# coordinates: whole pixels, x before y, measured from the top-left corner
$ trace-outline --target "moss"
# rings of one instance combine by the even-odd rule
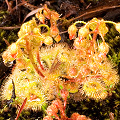
[[[109,30],[109,31],[105,36],[105,41],[109,44],[110,48],[109,55],[108,53],[108,57],[112,62],[113,60],[113,62],[117,67],[119,65],[120,59],[120,46],[119,48],[120,44],[120,33],[117,32],[119,31],[116,31],[115,27],[112,25],[108,26],[110,27]]]
[[[0,53],[1,53],[8,47],[5,42],[4,39],[8,41],[10,44],[16,41],[18,37],[17,38],[18,29],[10,30],[8,30],[0,29]],[[15,24],[10,22],[8,23],[6,24],[8,25],[3,25],[1,24],[5,23],[8,18],[5,17],[9,14],[8,13],[7,11],[0,11],[0,26],[8,26],[6,27],[12,26]],[[10,19],[9,21],[11,21]]]
[[[116,120],[120,119],[120,100],[119,102],[120,96],[120,83],[118,83],[117,87],[116,85],[116,90],[115,88],[116,93],[114,93],[111,97],[110,95],[107,99],[100,101],[91,100],[89,99],[90,100],[85,100],[78,102],[72,101],[74,100],[69,101],[69,104],[67,106],[67,114],[68,116],[72,114],[72,112],[73,114],[75,109],[76,111],[77,112],[81,114],[85,114],[85,115],[90,117],[93,120],[105,120],[109,119],[109,113],[112,112],[114,113],[115,120]]]
[[[11,31],[7,30],[4,30],[0,29],[0,34],[1,32],[0,37],[0,41],[1,39],[0,46],[0,53],[1,53],[8,47],[5,42],[4,39],[8,41],[10,44],[16,41],[18,37],[17,38],[17,34],[18,30],[9,30]]]
[[[94,120],[98,119],[101,120],[109,119],[109,113],[112,112],[114,113],[115,120],[116,120],[120,119],[120,100],[119,102],[120,96],[120,82],[116,87],[115,91],[117,92],[115,93],[111,96],[110,96],[106,99],[102,101],[89,100],[79,101],[81,102],[70,101],[67,107],[67,114],[69,115],[74,112],[75,109],[77,113],[78,111],[80,114],[84,114]]]
[[[2,117],[0,117],[0,120],[4,120],[4,118]]]

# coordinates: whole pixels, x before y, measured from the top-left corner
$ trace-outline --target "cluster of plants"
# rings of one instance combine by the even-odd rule
[[[93,19],[87,22],[81,21],[77,21],[68,27],[69,40],[74,42],[71,48],[67,43],[61,42],[61,37],[57,26],[57,22],[59,19],[59,15],[56,11],[51,10],[45,5],[44,7],[39,9],[38,13],[36,13],[35,17],[31,20],[23,24],[22,25],[18,34],[18,40],[14,43],[12,43],[2,55],[5,66],[11,66],[16,59],[16,63],[12,70],[12,74],[8,77],[6,81],[2,87],[2,100],[12,100],[12,104],[16,106],[21,106],[16,119],[17,120],[22,110],[25,109],[40,110],[46,105],[48,101],[52,101],[51,105],[48,107],[46,111],[48,115],[42,119],[45,120],[51,120],[55,119],[62,120],[91,120],[84,115],[80,115],[79,113],[73,113],[70,118],[67,117],[65,111],[67,102],[69,102],[67,98],[76,100],[80,99],[85,99],[89,98],[95,100],[102,100],[106,99],[110,95],[111,95],[115,88],[115,86],[119,81],[119,77],[114,65],[107,57],[110,48],[106,41],[105,41],[104,37],[109,30],[107,26],[107,23],[113,24],[118,32],[120,32],[120,23],[116,23],[111,21],[106,21],[102,19],[93,18]],[[79,23],[81,26],[77,27]],[[13,91],[15,95],[13,96]]]

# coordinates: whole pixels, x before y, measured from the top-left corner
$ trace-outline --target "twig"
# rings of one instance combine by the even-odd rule
[[[110,9],[116,8],[120,8],[120,5],[115,5],[113,6],[102,6],[92,9],[87,9],[85,12],[84,10],[82,14],[81,12],[81,15],[77,17],[71,19],[61,24],[58,24],[58,26],[60,26],[68,22],[71,22],[84,17],[87,16],[89,16],[86,18],[90,18],[90,15],[94,13],[100,12]]]
[[[11,12],[12,12],[12,9],[8,1],[9,0],[5,0],[6,3],[8,7],[8,11]]]
[[[21,27],[19,26],[16,26],[12,27],[0,27],[0,29],[10,30],[11,29],[17,29]]]

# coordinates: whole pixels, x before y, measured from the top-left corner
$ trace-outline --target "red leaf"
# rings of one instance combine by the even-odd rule
[[[17,120],[18,120],[19,117],[27,101],[27,97],[26,97],[23,102],[20,108],[16,118],[14,119]]]

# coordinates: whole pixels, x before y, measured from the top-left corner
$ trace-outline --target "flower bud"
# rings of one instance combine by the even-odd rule
[[[16,57],[17,56],[18,48],[16,43],[12,43],[8,48],[6,51],[4,51],[2,56],[3,60],[6,65],[7,67],[8,65],[7,64],[12,62]]]
[[[46,4],[44,5],[44,9],[43,13],[47,19],[50,19],[51,13],[50,9],[48,9]]]
[[[45,24],[45,19],[44,15],[40,13],[36,13],[35,17],[36,15],[36,19],[37,17],[39,19],[41,23]]]
[[[77,27],[75,25],[71,25],[68,29],[69,37],[70,40],[74,39],[76,37]]]
[[[59,35],[58,35],[53,39],[57,42],[59,42],[61,40],[61,36]]]
[[[74,113],[71,115],[71,119],[76,120],[80,114],[78,113]]]
[[[7,50],[8,51],[4,51],[2,56],[4,63],[5,64],[10,61],[13,61],[14,59],[11,55],[11,53]]]
[[[98,51],[102,53],[107,54],[109,51],[109,46],[106,42],[102,42],[98,47]]]
[[[118,32],[120,32],[120,23],[116,23],[115,27]]]
[[[53,38],[54,37],[59,34],[59,31],[56,25],[52,26],[50,28],[50,34]]]
[[[79,29],[78,36],[79,37],[83,37],[83,38],[87,36],[89,32],[89,31],[86,27],[82,27]]]
[[[57,20],[59,19],[59,14],[57,12],[53,11],[51,11],[51,18],[56,21]]]
[[[23,24],[22,25],[19,32],[18,31],[18,36],[19,38],[23,36],[27,33],[31,33],[33,29],[33,28],[37,27],[37,25],[35,19],[33,19]]]
[[[18,48],[16,43],[12,43],[8,48],[7,52],[8,50],[9,52],[9,54],[14,58],[16,58],[16,53],[17,55]]]
[[[42,119],[45,120],[52,120],[54,119],[49,116],[46,116]]]
[[[53,40],[52,37],[48,36],[47,36],[44,41],[45,44],[48,45],[52,45],[53,44]]]
[[[33,33],[37,34],[40,33],[40,29],[38,28],[34,28],[33,31]]]
[[[86,39],[82,39],[76,38],[74,42],[74,44],[75,48],[80,49],[84,47],[86,47],[87,41]]]
[[[84,115],[79,115],[76,120],[87,120],[87,117]]]

